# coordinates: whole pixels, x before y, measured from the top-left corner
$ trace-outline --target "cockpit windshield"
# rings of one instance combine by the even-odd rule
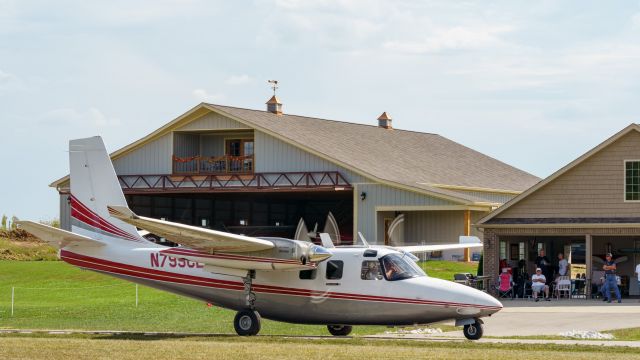
[[[422,276],[426,276],[425,272],[412,260],[409,258],[400,254],[389,254],[379,259],[383,268],[383,272],[387,280],[392,281],[402,280]]]

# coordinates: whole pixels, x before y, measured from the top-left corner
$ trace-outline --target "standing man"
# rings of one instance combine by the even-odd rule
[[[606,253],[606,260],[603,266],[603,270],[605,271],[605,283],[603,289],[605,298],[606,298],[608,303],[611,303],[611,289],[613,288],[615,291],[618,303],[621,303],[621,296],[619,288],[617,284],[616,272],[617,268],[616,264],[613,262],[611,253]]]
[[[545,281],[546,285],[549,285],[552,279],[551,266],[549,259],[545,256],[545,252],[542,248],[539,252],[539,256],[536,258],[535,263],[536,267],[541,269],[541,271],[545,278]]]
[[[563,253],[559,253],[558,255],[559,263],[559,270],[558,272],[560,276],[567,276],[568,274],[568,266],[569,266],[568,262],[564,257]]]

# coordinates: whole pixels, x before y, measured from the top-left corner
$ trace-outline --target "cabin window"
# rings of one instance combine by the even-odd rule
[[[326,267],[326,279],[334,280],[341,279],[343,274],[343,265],[344,265],[343,261],[337,260],[331,260],[327,262]]]
[[[382,265],[384,276],[387,280],[392,281],[402,280],[426,275],[422,269],[411,259],[401,254],[390,254],[379,259]]]
[[[378,260],[368,260],[362,262],[361,273],[361,280],[383,280],[382,274],[380,268],[380,264]]]
[[[640,201],[640,161],[633,160],[635,161],[626,160],[625,163],[625,201]]]
[[[303,270],[299,272],[299,279],[306,280],[312,280],[316,278],[316,270],[314,269],[310,270]]]

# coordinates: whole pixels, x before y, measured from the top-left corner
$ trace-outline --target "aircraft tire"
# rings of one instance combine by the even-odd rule
[[[352,330],[352,326],[344,325],[328,325],[327,327],[329,332],[334,336],[346,336],[350,334]]]
[[[261,326],[261,318],[258,312],[251,310],[242,310],[237,313],[234,319],[234,327],[237,334],[241,336],[253,336],[258,334],[260,330]]]
[[[463,330],[464,335],[467,339],[472,340],[479,340],[483,335],[483,328],[482,324],[478,321],[474,322],[476,323],[464,325]]]

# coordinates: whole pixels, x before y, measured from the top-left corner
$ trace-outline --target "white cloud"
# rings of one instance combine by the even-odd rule
[[[484,48],[498,45],[504,43],[500,38],[501,34],[512,31],[512,27],[506,26],[468,27],[456,26],[456,27],[436,29],[422,39],[417,41],[406,41],[402,40],[385,42],[383,46],[388,50],[414,54],[432,53],[450,50],[463,50]]]
[[[192,91],[192,95],[193,95],[195,99],[201,102],[205,102],[214,103],[224,101],[226,97],[222,94],[220,93],[216,93],[212,94],[203,89],[196,89]]]
[[[636,28],[640,28],[640,13],[635,13],[637,14],[632,15],[631,20],[632,21],[632,25]]]
[[[97,128],[115,127],[120,125],[121,123],[119,119],[107,116],[98,109],[94,107],[91,107],[85,111],[79,111],[73,108],[63,108],[51,110],[43,115],[42,118],[45,123],[54,124],[64,123],[75,126]]]
[[[252,81],[252,79],[249,75],[243,74],[241,75],[233,75],[227,78],[225,82],[229,85],[242,85],[248,83]]]
[[[20,81],[15,75],[0,70],[0,92],[3,92],[9,90],[14,90],[20,87],[21,82]]]

